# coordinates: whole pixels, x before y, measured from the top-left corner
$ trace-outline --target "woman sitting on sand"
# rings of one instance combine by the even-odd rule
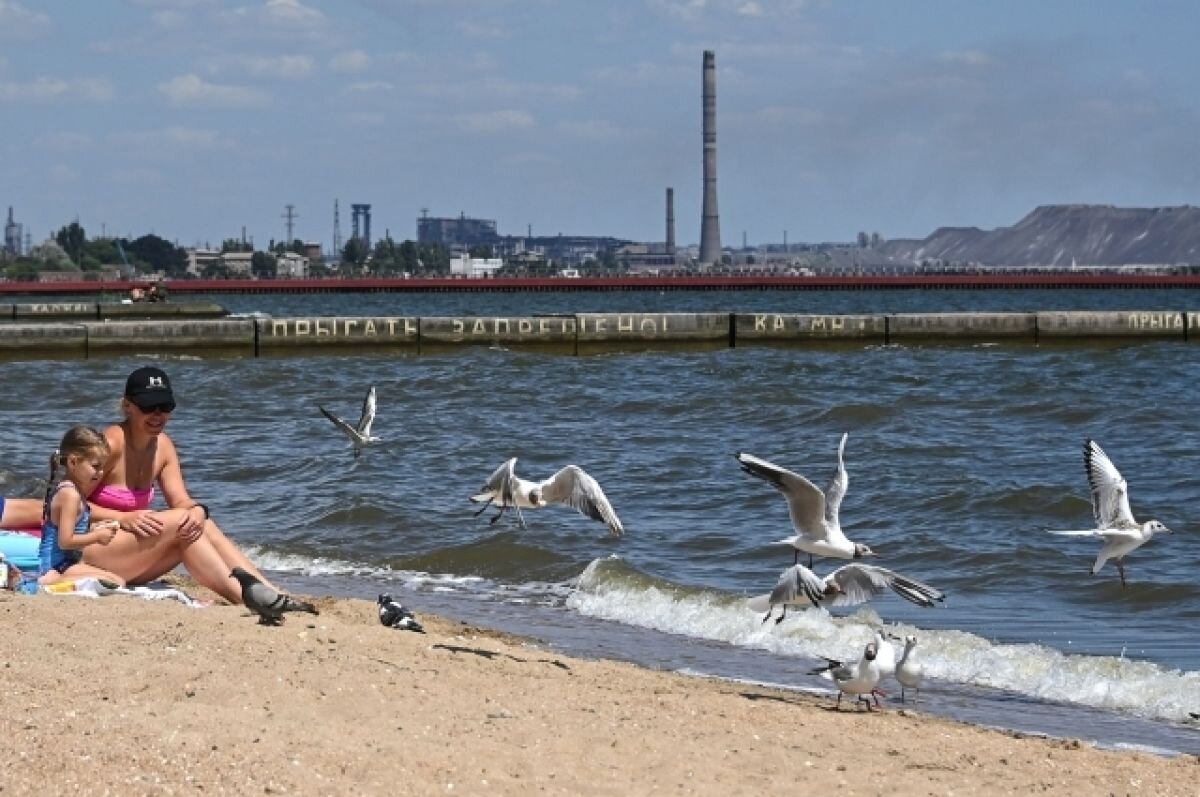
[[[84,562],[117,574],[131,584],[141,584],[160,577],[182,563],[198,582],[233,603],[241,603],[241,587],[231,575],[233,567],[240,567],[270,584],[210,518],[207,507],[191,497],[186,488],[175,446],[163,430],[176,405],[168,376],[158,368],[142,367],[129,374],[121,404],[125,420],[104,430],[111,452],[99,487],[89,497],[96,520],[118,519],[121,529],[110,544],[85,549]],[[149,510],[157,481],[169,508],[160,512]]]

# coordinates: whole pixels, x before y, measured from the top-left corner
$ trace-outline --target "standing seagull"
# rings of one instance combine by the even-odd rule
[[[905,690],[910,687],[916,691],[915,704],[919,699],[919,693],[924,674],[922,665],[916,652],[917,638],[913,635],[906,635],[905,640],[905,648],[900,660],[896,665],[894,676],[901,685],[901,701],[905,702]]]
[[[851,563],[838,568],[824,577],[818,576],[802,564],[796,564],[784,570],[771,593],[751,598],[748,604],[753,611],[767,611],[763,622],[770,618],[775,606],[783,605],[783,611],[775,623],[783,621],[788,606],[810,604],[815,607],[825,602],[833,606],[853,606],[869,601],[890,589],[903,598],[919,606],[930,608],[946,597],[942,591],[888,569],[863,563]]]
[[[880,671],[876,662],[877,648],[873,641],[866,645],[862,658],[853,664],[845,664],[837,660],[826,658],[827,666],[810,671],[810,674],[816,674],[834,681],[839,690],[836,708],[840,708],[840,702],[843,694],[855,695],[860,702],[864,702],[868,711],[872,710],[870,696],[875,696],[875,705],[879,705],[878,694],[876,689],[881,677]]]
[[[841,502],[848,488],[848,475],[844,466],[843,455],[848,434],[843,434],[838,447],[838,470],[824,493],[804,477],[747,453],[739,452],[735,455],[744,471],[772,484],[782,492],[787,501],[792,524],[798,534],[777,542],[790,545],[795,549],[794,562],[799,562],[800,551],[808,552],[810,568],[813,555],[849,559],[855,559],[875,554],[868,546],[848,540],[840,527],[839,512]]]
[[[612,506],[597,482],[582,469],[574,465],[568,465],[543,482],[533,482],[515,476],[515,457],[508,460],[495,471],[479,493],[470,497],[470,501],[485,504],[475,515],[479,514],[492,505],[499,507],[499,512],[489,521],[494,524],[510,506],[515,508],[521,528],[525,528],[525,522],[520,510],[544,507],[552,503],[562,504],[575,508],[582,514],[605,523],[613,536],[620,537],[623,533],[623,527]]]
[[[1090,485],[1096,528],[1087,530],[1054,530],[1049,533],[1068,536],[1100,537],[1104,543],[1091,570],[1092,575],[1097,575],[1109,559],[1115,560],[1123,588],[1127,586],[1123,563],[1124,557],[1147,542],[1158,532],[1171,533],[1170,529],[1156,519],[1138,523],[1133,517],[1129,502],[1127,483],[1115,466],[1098,444],[1089,438],[1084,444],[1083,453],[1085,468]]]
[[[354,458],[359,457],[363,448],[373,443],[380,442],[380,438],[371,435],[371,427],[376,417],[376,387],[371,386],[364,399],[361,414],[357,426],[352,426],[342,419],[336,416],[319,404],[317,405],[322,414],[347,435],[354,449]]]
[[[280,625],[286,612],[305,612],[316,615],[320,613],[312,604],[298,600],[269,588],[254,576],[240,567],[234,567],[230,575],[241,584],[243,604],[259,616],[259,625]]]

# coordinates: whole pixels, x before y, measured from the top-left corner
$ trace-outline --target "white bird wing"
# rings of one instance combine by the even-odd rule
[[[498,503],[504,505],[515,502],[514,490],[516,481],[515,472],[515,464],[518,458],[514,457],[509,459],[499,466],[488,479],[484,486],[484,492],[492,494],[495,498],[499,499]]]
[[[361,436],[356,428],[318,404],[318,408],[324,416],[330,420],[333,424],[349,437],[352,442],[361,442]]]
[[[364,398],[360,419],[357,427],[357,431],[364,440],[370,438],[371,434],[371,428],[376,416],[377,403],[376,398],[376,388],[372,385]]]
[[[783,493],[788,505],[790,517],[796,530],[810,539],[826,539],[827,531],[824,521],[826,500],[824,494],[804,477],[747,453],[739,452],[736,456],[744,471],[774,485]]]
[[[881,567],[856,563],[843,566],[829,574],[826,579],[836,584],[841,591],[832,602],[834,606],[853,606],[869,601],[890,589],[903,598],[917,605],[929,607],[944,599],[944,593],[928,585]]]
[[[848,489],[848,475],[844,463],[844,450],[849,433],[843,433],[838,448],[838,468],[825,493],[826,504],[825,509],[825,517],[833,526],[840,527],[839,514],[840,505]]]
[[[570,506],[587,516],[605,523],[613,536],[623,536],[623,527],[610,502],[596,480],[576,465],[568,465],[540,484],[540,489],[543,500],[549,503],[558,503]]]
[[[1099,445],[1089,438],[1084,445],[1084,463],[1091,489],[1094,514],[1099,529],[1109,529],[1123,527],[1134,527],[1138,525],[1133,517],[1129,503],[1127,483],[1115,466]]]
[[[809,602],[814,606],[818,606],[825,596],[825,582],[802,564],[796,564],[783,571],[769,597],[769,605],[783,605]]]

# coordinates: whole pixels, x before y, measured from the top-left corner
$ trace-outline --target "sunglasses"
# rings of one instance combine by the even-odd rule
[[[176,407],[176,403],[172,401],[158,403],[146,406],[138,406],[141,412],[148,415],[157,413],[170,414]]]

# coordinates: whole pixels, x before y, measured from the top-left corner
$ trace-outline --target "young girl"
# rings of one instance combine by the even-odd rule
[[[90,508],[85,498],[99,483],[110,450],[104,435],[89,426],[75,426],[66,433],[50,461],[50,477],[44,502],[42,535],[40,547],[39,584],[51,584],[63,580],[89,576],[104,578],[124,587],[124,580],[108,571],[82,563],[82,550],[91,544],[104,546],[111,542],[119,527],[115,521],[102,521],[92,524]],[[65,478],[55,486],[59,466],[65,469]]]

